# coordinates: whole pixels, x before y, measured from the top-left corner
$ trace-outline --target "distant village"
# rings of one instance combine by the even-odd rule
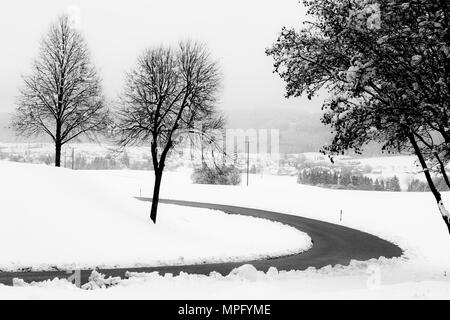
[[[388,191],[396,192],[401,191],[428,191],[428,187],[418,174],[417,167],[411,157],[403,156],[387,158],[362,158],[343,156],[336,158],[333,165],[327,155],[312,152],[296,154],[280,154],[275,158],[271,155],[238,153],[213,159],[217,162],[235,166],[244,175],[248,170],[250,174],[265,174],[297,178],[297,183],[333,189]],[[89,143],[80,143],[64,146],[62,150],[62,167],[75,170],[153,170],[149,147],[131,147],[121,150],[116,147]],[[25,163],[52,165],[54,161],[54,154],[53,145],[49,143],[0,143],[0,160],[4,160]],[[185,148],[173,152],[167,164],[167,170],[174,171],[181,167],[193,168],[201,166],[203,160],[199,150],[193,151]],[[436,181],[439,188],[445,190],[445,184],[440,181]]]

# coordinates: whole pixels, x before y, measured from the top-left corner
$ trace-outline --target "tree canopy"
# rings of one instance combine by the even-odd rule
[[[309,19],[300,30],[284,28],[275,44],[266,52],[275,59],[275,70],[286,83],[286,97],[306,95],[310,98],[321,92],[327,91],[330,97],[324,105],[323,123],[332,127],[334,136],[330,144],[324,147],[322,151],[331,155],[340,154],[351,149],[360,154],[369,142],[376,141],[382,145],[383,150],[399,152],[405,151],[416,154],[447,224],[450,216],[443,206],[440,195],[434,187],[429,171],[434,166],[448,181],[445,165],[449,160],[450,73],[449,6],[445,0],[362,0],[306,0]]]

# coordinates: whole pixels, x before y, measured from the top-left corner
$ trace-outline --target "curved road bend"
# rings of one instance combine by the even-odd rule
[[[234,263],[224,263],[178,266],[146,267],[140,268],[102,269],[98,271],[108,276],[125,278],[126,271],[135,272],[152,272],[157,271],[162,274],[169,273],[176,275],[182,271],[193,274],[209,274],[213,270],[227,276],[233,269],[247,263],[254,265],[257,269],[266,272],[272,265],[279,270],[304,270],[310,267],[320,268],[329,265],[348,265],[352,259],[363,261],[383,256],[387,258],[399,257],[404,253],[398,246],[370,234],[353,229],[329,223],[311,219],[268,211],[225,205],[161,199],[161,203],[218,210],[231,214],[237,214],[267,219],[289,225],[307,233],[313,241],[313,247],[308,251],[295,255],[263,260]],[[0,272],[0,284],[12,285],[13,278],[21,278],[27,282],[47,280],[57,278],[67,278],[71,275],[63,271],[51,271],[47,272]],[[81,282],[86,283],[92,270],[82,270],[81,275]],[[137,198],[143,201],[151,201],[151,198]]]

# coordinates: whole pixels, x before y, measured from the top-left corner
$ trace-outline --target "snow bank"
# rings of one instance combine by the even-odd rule
[[[167,275],[163,277],[157,273],[128,273],[128,279],[118,280],[113,278],[107,279],[97,273],[93,274],[91,282],[82,290],[65,280],[56,280],[30,284],[17,280],[14,287],[0,286],[0,299],[7,299],[69,299],[260,299],[420,299],[450,299],[450,282],[447,276],[443,274],[430,275],[420,271],[412,273],[404,259],[399,258],[389,260],[383,259],[360,262],[354,261],[348,266],[330,266],[317,270],[313,268],[303,271],[280,271],[271,267],[267,273],[257,271],[252,265],[244,265],[234,270],[227,277],[214,272],[207,276],[182,273],[178,276]],[[417,279],[412,281],[406,278],[413,276]],[[402,283],[397,281],[403,277]]]
[[[305,234],[293,228],[266,220],[227,214],[217,211],[168,205],[161,205],[157,225],[152,224],[149,219],[150,204],[135,200],[121,179],[108,179],[102,173],[94,175],[81,172],[36,165],[0,162],[0,194],[2,198],[0,213],[3,228],[0,234],[0,270],[18,270],[22,269],[45,270],[54,268],[63,269],[152,266],[165,265],[193,264],[209,262],[244,261],[298,253],[311,247],[311,239]]]

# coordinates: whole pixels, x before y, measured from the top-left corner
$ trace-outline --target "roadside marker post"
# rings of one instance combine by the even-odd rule
[[[247,152],[247,188],[249,185],[249,163],[250,159],[249,158],[249,154],[250,142],[248,137],[246,138]]]

